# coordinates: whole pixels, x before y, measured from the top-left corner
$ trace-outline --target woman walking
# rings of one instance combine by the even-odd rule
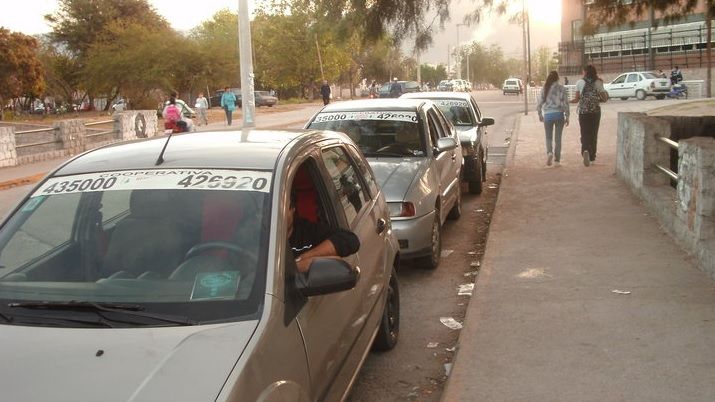
[[[229,87],[225,87],[221,98],[220,105],[225,111],[227,124],[228,126],[232,126],[232,114],[236,107],[236,100],[237,100],[236,96],[233,92],[229,90]]]
[[[551,166],[553,161],[556,166],[560,166],[561,146],[562,133],[564,125],[568,126],[570,110],[569,109],[568,97],[564,86],[559,83],[559,77],[557,71],[551,71],[548,76],[538,100],[537,109],[540,121],[544,123],[545,131],[547,159],[547,166]]]
[[[195,104],[198,120],[198,126],[204,125],[208,125],[207,115],[208,105],[208,100],[204,96],[203,92],[200,92]]]
[[[585,166],[589,166],[596,158],[597,144],[597,140],[601,114],[600,103],[608,101],[608,93],[604,90],[603,82],[598,76],[595,67],[590,64],[583,68],[584,74],[583,78],[578,81],[576,85],[577,90],[574,99],[570,102],[578,104],[579,121],[581,136],[581,152]]]

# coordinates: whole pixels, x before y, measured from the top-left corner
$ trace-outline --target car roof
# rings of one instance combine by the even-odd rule
[[[57,176],[106,171],[167,168],[219,168],[261,170],[274,170],[276,162],[282,152],[303,143],[300,139],[307,141],[329,138],[341,138],[346,141],[344,134],[320,130],[276,130],[241,129],[237,130],[194,133],[171,136],[167,143],[167,136],[110,145],[83,154],[63,165],[53,174]],[[157,166],[156,162],[165,144],[167,144],[163,157],[164,162]]]
[[[460,92],[440,92],[434,91],[432,92],[425,92],[407,93],[400,96],[400,99],[410,98],[411,99],[459,99],[468,100],[471,98],[471,94]]]
[[[342,102],[332,103],[324,107],[320,112],[347,111],[356,111],[367,110],[371,111],[380,110],[416,110],[429,101],[424,99],[415,99],[393,98],[386,99],[355,100]]]

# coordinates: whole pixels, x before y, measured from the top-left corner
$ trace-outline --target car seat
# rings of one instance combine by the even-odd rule
[[[417,125],[408,123],[399,123],[396,128],[395,138],[395,142],[403,145],[410,150],[416,150],[420,149],[420,145],[419,132]]]
[[[311,222],[316,223],[319,221],[319,210],[318,195],[307,167],[304,163],[298,170],[294,178],[291,190],[296,196],[296,212],[298,216]]]
[[[161,277],[166,277],[181,263],[187,243],[182,229],[168,207],[171,203],[170,191],[160,190],[134,190],[130,196],[130,213],[113,228],[102,267],[102,274],[111,278],[135,278],[150,271],[156,273]]]

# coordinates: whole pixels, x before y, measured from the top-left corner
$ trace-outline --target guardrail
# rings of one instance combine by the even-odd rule
[[[669,177],[669,178],[677,183],[680,179],[679,175],[675,172],[668,168],[661,165],[657,163],[654,163],[654,166],[660,171]],[[671,148],[677,151],[679,147],[678,142],[672,140],[658,135],[657,139]]]
[[[114,127],[113,129],[90,134],[85,134],[86,139],[87,138],[91,138],[104,135],[117,133],[118,129],[117,131]],[[108,124],[113,124],[116,122],[113,120],[106,120],[104,121],[100,121],[96,122],[84,123],[85,127],[89,127],[94,126]]]
[[[47,128],[28,130],[16,131],[15,133],[16,135],[21,134],[39,133],[42,132],[51,132],[59,129],[55,127],[49,127],[51,128]]]

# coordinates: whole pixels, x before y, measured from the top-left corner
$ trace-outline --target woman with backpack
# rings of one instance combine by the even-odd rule
[[[546,139],[547,162],[547,166],[551,166],[553,160],[556,166],[560,166],[561,146],[561,140],[564,125],[568,126],[570,112],[568,98],[565,87],[559,83],[559,77],[557,71],[551,71],[548,76],[538,100],[537,109],[540,121],[544,123]]]
[[[584,76],[576,84],[576,90],[575,98],[570,102],[578,104],[579,121],[581,136],[581,152],[585,166],[589,166],[596,158],[597,144],[597,140],[601,114],[600,103],[608,101],[608,94],[604,88],[603,82],[598,76],[594,65],[588,65],[583,68]]]
[[[172,96],[163,110],[162,115],[164,119],[165,130],[171,130],[175,133],[183,132],[187,131],[187,123],[183,119],[182,115],[181,110],[177,105],[176,99]]]

